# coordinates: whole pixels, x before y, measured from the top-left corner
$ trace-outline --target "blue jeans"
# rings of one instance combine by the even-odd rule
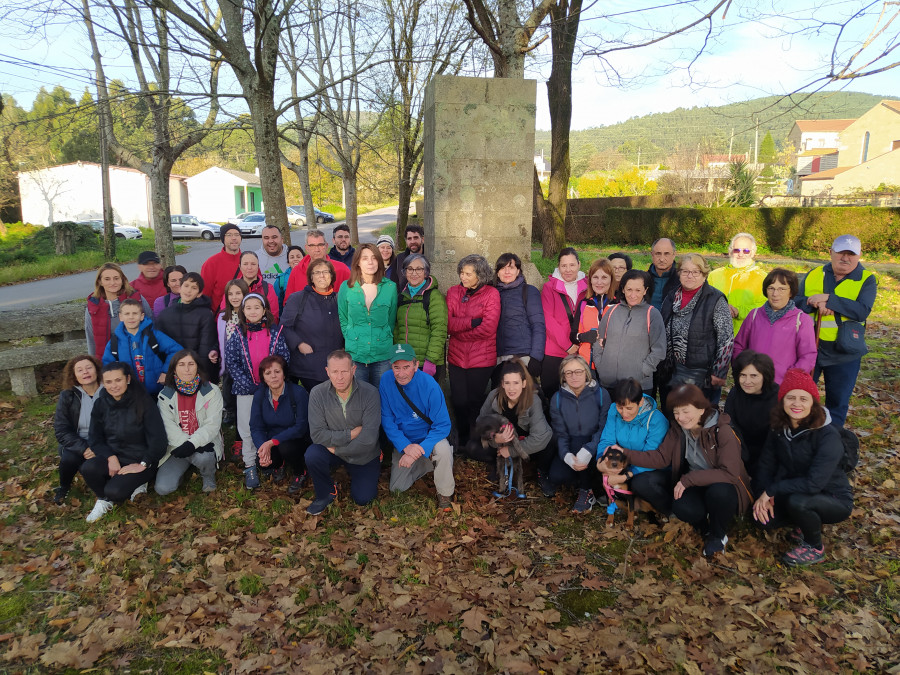
[[[331,470],[339,466],[345,466],[351,480],[350,490],[352,499],[359,505],[369,504],[377,495],[381,464],[380,456],[365,464],[359,465],[349,463],[330,453],[327,448],[319,444],[312,444],[307,449],[305,455],[306,468],[312,480],[317,500],[323,498],[335,490],[335,484],[332,477]]]
[[[822,367],[817,365],[814,371],[813,378],[818,383],[820,374],[824,375],[825,393],[825,406],[829,411],[833,425],[839,428],[844,426],[849,406],[849,401],[854,389],[861,365],[861,357],[851,361]]]
[[[391,369],[390,360],[376,361],[368,364],[364,364],[354,360],[356,367],[356,376],[360,381],[364,381],[378,388],[383,374]]]

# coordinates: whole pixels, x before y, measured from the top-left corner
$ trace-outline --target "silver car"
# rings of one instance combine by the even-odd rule
[[[258,215],[264,212],[252,211],[250,212],[245,212],[229,218],[225,221],[229,224],[240,225],[243,220],[247,217],[253,215]]]
[[[125,239],[142,239],[142,233],[138,228],[129,226],[123,226],[114,222],[114,230],[116,238]],[[77,223],[89,226],[96,232],[102,235],[104,223],[102,219],[88,219]]]
[[[173,238],[182,237],[194,238],[198,237],[209,241],[219,238],[220,232],[220,226],[216,224],[202,221],[195,216],[187,214],[171,215],[171,226]]]
[[[246,216],[238,225],[243,236],[262,236],[262,230],[266,227],[265,213],[256,213]]]

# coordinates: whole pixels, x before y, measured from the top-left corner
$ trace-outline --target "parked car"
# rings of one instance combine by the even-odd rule
[[[142,232],[137,228],[130,226],[123,226],[114,222],[114,230],[116,238],[129,239],[142,239]],[[90,219],[77,222],[80,224],[90,226],[94,231],[102,235],[103,233],[104,221],[101,219]]]
[[[256,214],[252,214],[243,219],[238,225],[243,236],[262,236],[262,230],[266,227],[265,213],[258,213]]]
[[[240,225],[243,220],[247,217],[251,215],[259,215],[263,213],[258,211],[248,211],[227,219],[226,223],[231,224]]]
[[[205,240],[211,240],[219,238],[220,232],[220,226],[216,224],[202,221],[195,216],[187,214],[171,215],[171,226],[173,238],[182,237],[200,237]]]
[[[287,209],[287,217],[290,225],[296,227],[305,226],[306,222],[305,212],[301,207],[289,206]]]
[[[292,225],[306,225],[305,207],[297,205],[299,206],[288,206],[288,219]],[[327,223],[331,223],[335,222],[334,214],[324,212],[314,207],[314,211],[316,215],[316,222],[320,224]],[[299,219],[295,216],[293,221],[291,214],[292,212],[300,217]]]

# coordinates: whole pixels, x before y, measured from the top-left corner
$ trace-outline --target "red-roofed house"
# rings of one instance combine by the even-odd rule
[[[823,166],[822,158],[832,158],[834,153],[819,156],[819,171],[800,177],[800,195],[812,196],[824,193],[835,195],[849,194],[858,190],[874,190],[879,184],[900,185],[900,101],[884,100],[839,132],[836,162],[829,166]]]

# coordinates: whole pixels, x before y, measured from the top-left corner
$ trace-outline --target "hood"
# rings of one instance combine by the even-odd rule
[[[271,259],[278,258],[286,256],[288,247],[286,244],[283,244],[280,252],[276,254],[271,254],[262,246],[256,251],[258,258],[262,259],[264,257]]]
[[[189,304],[183,304],[179,299],[175,306],[181,311],[192,311],[199,308],[201,308],[211,312],[211,301],[209,297],[202,294]]]
[[[138,326],[137,332],[138,336],[145,328],[152,327],[152,320],[145,316],[145,317]],[[126,337],[128,334],[127,330],[123,322],[120,321],[116,327],[115,332],[121,336],[119,337]]]
[[[429,276],[426,280],[424,286],[420,289],[419,293],[423,293],[428,290],[437,290],[439,286],[437,279],[433,276]],[[401,294],[409,295],[409,286],[408,281],[402,288]]]
[[[636,417],[629,423],[634,424],[644,424],[648,416],[652,414],[657,408],[655,400],[644,393]]]
[[[711,428],[717,425],[719,420],[720,414],[716,409],[713,412],[703,425],[703,428],[706,429]]]
[[[557,267],[545,283],[550,285],[551,289],[557,292],[565,293],[565,282],[562,280]],[[587,289],[587,282],[586,275],[580,270],[576,279],[577,285],[577,289],[579,294]]]
[[[582,396],[586,393],[595,393],[597,387],[599,386],[595,380],[592,380],[585,388],[581,393]],[[577,398],[577,397],[570,387],[564,383],[560,388],[560,390],[565,392],[572,397]]]
[[[785,429],[783,433],[786,439],[790,441],[798,438],[804,434],[814,430],[823,428],[831,424],[832,418],[828,409],[824,407],[825,414],[825,418],[822,424],[816,427],[812,427],[800,430],[795,432],[789,427]]]

